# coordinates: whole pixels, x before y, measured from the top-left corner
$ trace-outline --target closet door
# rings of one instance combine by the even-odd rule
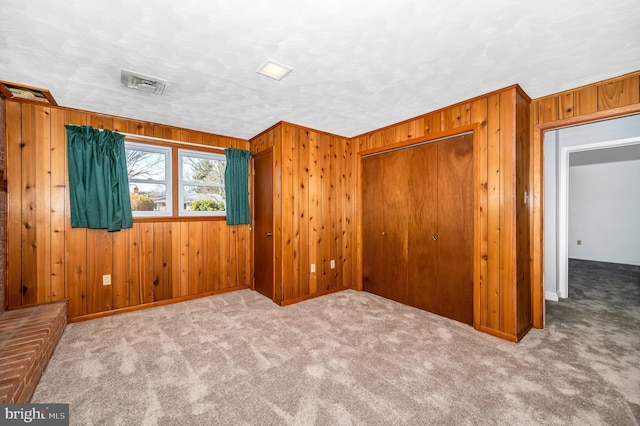
[[[407,270],[408,224],[409,213],[406,192],[408,181],[407,168],[410,154],[407,149],[363,158],[362,163],[363,207],[363,290],[407,304]]]
[[[473,135],[469,134],[439,142],[437,159],[438,169],[438,182],[437,187],[438,197],[437,232],[438,250],[438,298],[440,302],[439,314],[468,324],[473,324]]]
[[[418,146],[410,149],[411,154],[408,168],[406,173],[411,177],[407,188],[409,208],[408,257],[408,304],[437,314],[440,310],[437,292],[438,274],[438,243],[437,239],[438,209],[437,188],[438,178],[437,143],[431,143]]]
[[[383,190],[384,184],[383,161],[383,154],[362,158],[362,205],[363,209],[362,230],[363,254],[363,290],[380,295],[384,294],[384,265],[385,261],[383,240],[384,226]]]

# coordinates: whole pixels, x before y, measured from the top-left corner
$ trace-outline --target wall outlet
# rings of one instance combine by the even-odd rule
[[[103,275],[102,280],[104,286],[111,285],[111,275],[109,274],[105,275]]]
[[[311,273],[315,273],[316,271],[316,266],[315,264],[311,264],[310,267],[310,271]]]
[[[577,240],[577,245],[582,245],[582,240]]]
[[[335,269],[335,260],[331,260],[330,263],[330,267],[331,269]]]

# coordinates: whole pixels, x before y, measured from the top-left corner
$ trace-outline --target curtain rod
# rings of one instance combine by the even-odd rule
[[[203,147],[221,150],[225,150],[227,148],[218,146],[199,144],[168,139],[151,136],[134,134],[124,132],[115,130],[115,132],[119,133],[127,137],[138,138],[166,142],[176,144],[193,146],[202,148]],[[72,124],[68,124],[69,126],[82,127],[81,125]],[[99,132],[100,131],[106,130],[98,128]]]

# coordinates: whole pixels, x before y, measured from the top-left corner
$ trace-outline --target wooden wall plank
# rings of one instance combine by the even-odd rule
[[[201,220],[194,222],[189,222],[188,227],[188,238],[189,250],[188,254],[189,260],[189,272],[188,291],[190,295],[202,293],[203,289],[203,265],[202,261],[203,241],[203,228]]]
[[[542,102],[539,103],[539,116],[542,123],[557,120],[559,116],[558,109],[558,100],[555,96],[550,98],[547,98]]]
[[[140,230],[140,282],[141,298],[140,303],[150,303],[155,301],[154,289],[156,277],[154,273],[154,259],[155,255],[154,250],[154,223],[141,223]]]
[[[457,105],[446,109],[442,111],[441,118],[441,129],[446,130],[453,129],[461,126],[462,118],[461,106]]]
[[[163,229],[162,248],[161,279],[162,295],[164,301],[178,296],[173,294],[173,253],[174,255],[173,244],[174,241],[172,233],[172,227],[173,223],[169,222],[161,223]]]
[[[87,230],[82,228],[71,228],[70,219],[70,215],[66,215],[65,220],[65,236],[66,256],[65,262],[66,266],[66,275],[67,289],[66,294],[69,299],[69,305],[68,312],[70,318],[87,314],[88,310],[87,301]],[[87,125],[87,118],[85,113],[73,111],[65,111],[65,124]],[[65,196],[65,210],[69,213],[69,197]],[[68,187],[68,175],[64,179]]]
[[[562,119],[566,118],[570,118],[574,116],[574,92],[568,92],[564,94],[559,96],[558,95],[559,108],[558,106],[559,112],[559,118]]]
[[[171,269],[170,273],[171,281],[171,292],[172,298],[181,297],[181,224],[178,222],[170,222],[171,248]]]
[[[514,337],[517,333],[516,311],[517,307],[516,294],[517,281],[516,266],[516,212],[515,207],[516,185],[515,175],[516,171],[514,167],[516,154],[515,149],[515,139],[516,109],[515,90],[500,92],[500,103],[501,110],[500,119],[500,157],[499,162],[501,182],[500,201],[501,208],[499,221],[500,237],[500,325],[499,329],[508,333]]]
[[[328,179],[329,195],[328,199],[329,203],[329,216],[324,218],[325,223],[328,223],[329,231],[328,236],[329,254],[329,263],[328,267],[329,279],[329,288],[334,288],[338,287],[336,264],[337,260],[337,251],[338,229],[337,224],[338,214],[336,194],[337,182],[337,156],[336,151],[339,138],[332,135],[329,139],[329,151],[328,155],[329,159]],[[330,265],[333,261],[333,267]]]
[[[228,231],[229,238],[228,239],[229,243],[228,252],[228,273],[229,287],[234,287],[238,285],[238,274],[237,251],[237,226],[231,226],[227,227]]]
[[[187,296],[189,293],[189,276],[190,272],[189,263],[189,222],[181,222],[180,225],[180,296]]]
[[[37,294],[36,303],[46,303],[51,301],[51,118],[50,107],[37,107],[34,141],[38,148],[34,150],[35,162],[35,183],[34,188],[26,190],[29,192],[35,190],[37,205],[32,205],[35,215],[35,246],[32,260],[36,262],[35,266],[37,281]]]
[[[22,138],[21,142],[22,200],[22,224],[21,242],[22,248],[22,288],[21,305],[37,304],[37,271],[38,254],[36,244],[37,219],[36,214],[37,210],[36,165],[37,141],[36,143],[37,113],[36,106],[29,104],[25,104],[22,109]]]
[[[321,225],[321,199],[322,195],[321,172],[321,153],[317,132],[310,132],[309,137],[309,193],[309,203],[308,207],[309,227],[309,294],[315,294],[321,287],[318,286],[319,274],[321,274],[320,261]],[[315,266],[314,272],[311,265]]]
[[[220,288],[217,268],[219,255],[218,251],[219,235],[218,223],[209,221],[203,223],[203,285],[204,291],[213,291]]]
[[[319,142],[321,159],[320,176],[321,192],[319,218],[320,216],[319,265],[321,283],[318,288],[324,290],[332,288],[332,284],[335,286],[335,282],[332,283],[330,265],[331,255],[331,216],[332,212],[331,205],[332,201],[330,167],[331,169],[331,156],[330,137],[326,134],[320,134]]]
[[[129,252],[130,246],[129,238],[131,231],[127,229],[112,233],[112,241],[113,247],[112,254],[113,258],[112,269],[112,297],[114,309],[129,307],[129,266],[130,256]]]
[[[136,306],[144,303],[143,291],[143,287],[141,283],[141,247],[142,223],[134,223],[132,228],[129,232],[129,270],[128,293],[128,306]]]
[[[344,287],[350,284],[350,281],[345,278],[343,270],[344,256],[343,252],[345,231],[344,212],[344,199],[343,195],[345,191],[345,176],[346,166],[345,143],[345,139],[341,137],[335,137],[336,141],[334,145],[334,149],[335,161],[334,166],[335,182],[335,189],[334,194],[336,209],[334,214],[336,223],[335,236],[335,255],[336,265],[335,274],[337,287]]]
[[[111,310],[113,305],[112,298],[112,285],[103,285],[103,275],[112,275],[112,249],[113,245],[112,240],[111,233],[106,230],[91,229],[87,231],[87,258],[91,260],[87,262],[88,309],[89,314]]]
[[[160,222],[151,224],[153,225],[152,231],[153,235],[153,248],[152,252],[153,260],[153,278],[152,285],[153,301],[163,300],[166,298],[164,294],[164,269],[163,265],[164,261],[164,243],[165,239],[164,230],[164,224]]]
[[[297,152],[298,156],[297,173],[298,178],[293,184],[296,189],[298,202],[298,208],[296,218],[299,229],[298,256],[297,262],[298,284],[294,291],[294,297],[309,294],[309,223],[308,219],[309,209],[309,191],[308,193],[309,179],[310,141],[308,130],[303,129],[298,129],[298,148]]]
[[[474,294],[474,324],[477,326],[481,324],[488,324],[487,309],[482,308],[488,301],[488,180],[488,99],[484,97],[474,101],[471,106],[471,118],[473,122],[480,123],[479,132],[475,135],[476,141],[477,156],[479,160],[478,169],[478,176],[479,186],[476,190],[478,199],[478,220],[479,228],[476,233],[474,250],[477,256],[474,265],[474,276],[478,282]]]
[[[501,138],[500,117],[500,96],[496,94],[488,97],[488,107],[487,176],[487,201],[488,205],[487,212],[487,257],[486,299],[482,302],[482,306],[486,311],[481,319],[483,325],[496,330],[500,330],[500,247],[500,194],[501,190],[500,149]]]
[[[6,168],[7,190],[7,240],[6,244],[7,270],[7,306],[12,307],[17,307],[21,305],[22,269],[22,179],[21,160],[22,150],[21,146],[22,140],[22,103],[14,102],[5,102],[6,138]]]
[[[66,135],[64,126],[65,116],[64,111],[52,107],[51,112],[51,198],[50,208],[51,212],[50,220],[51,226],[51,300],[55,301],[65,299],[65,253],[66,249],[65,242],[65,219],[67,212],[65,208],[65,200],[67,192],[66,181],[67,160]]]
[[[598,111],[598,103],[597,86],[588,86],[583,88],[577,89],[574,93],[575,116],[588,114],[594,112]],[[545,121],[540,121],[540,123],[544,123],[552,120],[547,120]]]
[[[294,192],[292,187],[293,183],[293,164],[296,153],[292,135],[293,128],[288,124],[283,126],[282,135],[282,215],[281,219],[282,229],[282,279],[284,295],[284,300],[295,298],[293,286],[293,237],[292,233],[293,227],[293,214]]]
[[[229,275],[228,271],[229,265],[229,227],[225,224],[217,221],[219,237],[219,244],[218,277],[218,282],[221,289],[225,289],[230,287]]]
[[[606,110],[639,103],[640,102],[639,83],[638,76],[633,75],[626,78],[604,82],[598,85],[598,111]]]

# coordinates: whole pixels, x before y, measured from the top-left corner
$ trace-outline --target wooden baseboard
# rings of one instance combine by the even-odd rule
[[[309,295],[291,299],[285,300],[279,305],[285,306],[301,302],[307,300],[337,292],[352,289],[351,287],[341,287],[320,291]]]
[[[84,321],[123,313],[172,304],[209,296],[250,288],[247,286],[237,286],[229,288],[205,292],[197,294],[148,303],[129,307],[114,309],[106,311],[69,318],[68,322],[71,323]]]
[[[507,333],[503,332],[483,326],[480,326],[476,329],[478,330],[491,335],[514,343],[518,341],[518,340],[517,336]]]

